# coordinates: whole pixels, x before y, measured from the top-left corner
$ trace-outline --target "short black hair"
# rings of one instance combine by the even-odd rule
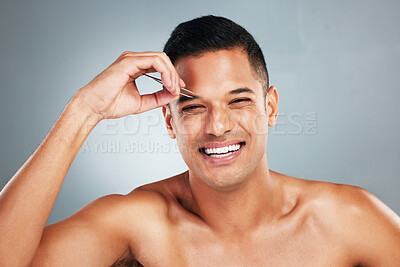
[[[264,57],[261,49],[251,34],[245,29],[231,20],[224,17],[211,15],[207,15],[179,24],[173,31],[165,45],[163,50],[174,65],[179,59],[190,56],[200,56],[204,53],[227,49],[242,48],[244,52],[248,55],[249,63],[257,75],[263,85],[264,97],[266,96],[269,86],[269,77]]]

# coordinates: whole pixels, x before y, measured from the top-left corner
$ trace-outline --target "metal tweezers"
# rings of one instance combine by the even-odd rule
[[[189,98],[193,98],[194,97],[194,93],[193,92],[189,90],[184,88],[179,88],[181,89],[180,94],[184,96]],[[145,74],[143,74],[143,75],[153,79],[154,80],[161,84],[162,84],[162,80],[158,78]],[[189,95],[186,93],[189,93],[193,95]],[[181,91],[183,90],[184,92]]]

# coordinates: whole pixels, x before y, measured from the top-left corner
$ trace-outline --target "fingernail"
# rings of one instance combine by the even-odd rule
[[[185,82],[181,79],[180,80],[181,87],[185,87],[186,86]]]

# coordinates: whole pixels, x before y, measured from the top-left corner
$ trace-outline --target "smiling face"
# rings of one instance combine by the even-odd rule
[[[186,82],[186,88],[194,92],[196,97],[192,99],[181,96],[180,100],[170,103],[170,109],[163,107],[164,116],[170,138],[176,138],[183,158],[189,168],[191,175],[198,178],[211,187],[229,187],[241,183],[257,171],[266,166],[266,151],[268,127],[274,125],[277,113],[278,96],[275,88],[271,87],[267,95],[267,103],[264,96],[262,84],[249,63],[247,55],[240,49],[232,49],[205,53],[198,57],[186,57],[178,60],[175,65],[180,77]]]

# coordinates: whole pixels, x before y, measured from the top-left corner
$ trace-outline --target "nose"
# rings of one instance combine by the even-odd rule
[[[214,107],[207,113],[205,122],[206,124],[205,129],[207,134],[211,134],[215,136],[221,136],[225,134],[227,132],[231,131],[233,127],[233,124],[230,117],[229,110],[228,112],[225,108],[219,107]]]

